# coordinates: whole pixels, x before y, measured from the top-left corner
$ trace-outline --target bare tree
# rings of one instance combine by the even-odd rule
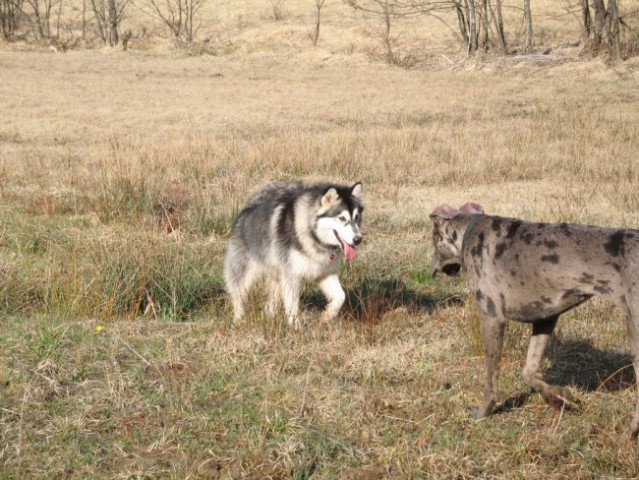
[[[489,15],[488,8],[489,0],[481,0],[481,13],[480,32],[481,44],[485,50],[488,48],[489,40],[489,20],[488,22]]]
[[[383,20],[384,28],[382,35],[382,41],[385,47],[388,60],[392,60],[393,54],[392,44],[390,35],[391,25],[391,19],[394,15],[394,8],[397,4],[392,0],[345,0],[345,3],[355,9],[376,16],[378,16]]]
[[[53,10],[62,0],[26,0],[27,5],[30,7],[30,12],[24,12],[31,26],[33,34],[38,41],[45,39],[51,38],[51,15]]]
[[[617,4],[617,0],[609,0],[608,5],[608,12],[606,26],[608,33],[609,42],[617,58],[621,56],[620,33],[620,18]]]
[[[196,15],[207,0],[149,0],[150,6],[151,14],[160,20],[167,26],[174,39],[178,43],[182,41],[191,44],[199,27],[196,23]]]
[[[621,57],[621,27],[625,25],[620,14],[617,0],[608,0],[607,7],[604,0],[593,0],[592,4],[594,11],[594,24],[588,24],[587,32],[592,40],[592,45],[596,51],[604,47],[611,48],[614,53],[617,57]],[[587,15],[590,19],[588,0],[583,0],[584,4],[582,8],[588,11]]]
[[[465,39],[467,51],[470,53],[477,51],[479,47],[479,42],[478,23],[475,0],[453,0],[458,19],[462,36]]]
[[[605,25],[606,15],[606,8],[603,0],[593,0],[593,5],[595,12],[595,17],[593,32],[593,42],[595,49],[599,48],[603,41]]]
[[[592,21],[589,4],[589,0],[581,0],[581,12],[583,35],[584,39],[589,39],[591,34],[591,27]]]
[[[502,6],[503,0],[496,0],[494,14],[495,25],[500,49],[502,53],[506,53],[507,49],[507,46],[505,33],[502,12]]]
[[[125,16],[126,10],[130,3],[130,0],[91,0],[92,9],[94,14],[99,35],[104,45],[115,46],[119,45],[121,40],[120,35],[119,28]]]
[[[381,40],[385,48],[387,60],[392,63],[396,58],[393,48],[393,40],[391,33],[392,20],[397,18],[414,16],[424,14],[427,10],[427,6],[422,3],[405,3],[400,0],[344,0],[345,3],[355,9],[363,12],[367,14],[379,17],[383,23],[383,29],[381,33]]]
[[[487,50],[496,43],[503,54],[507,50],[502,11],[502,0],[495,0],[494,5],[492,0],[448,0],[450,1],[430,2],[432,8],[429,13],[444,11],[448,8],[454,10],[457,16],[458,32],[468,53],[472,53],[478,50]],[[491,25],[493,25],[496,33],[496,41],[491,36],[493,31]]]
[[[272,10],[273,18],[275,21],[279,21],[283,20],[284,16],[283,0],[269,0],[270,5]]]
[[[449,4],[453,6],[457,16],[460,35],[468,52],[472,53],[478,50],[487,50],[496,43],[503,54],[507,49],[505,32],[503,20],[502,9],[503,0],[495,0],[493,5],[493,0],[449,0]],[[496,41],[491,36],[491,25],[494,25],[494,30],[496,33]]]
[[[530,5],[530,0],[524,0],[524,16],[525,32],[525,36],[524,51],[528,52],[532,51],[533,35],[533,26],[531,10]]]
[[[314,32],[310,35],[314,46],[317,46],[319,40],[320,30],[321,15],[321,11],[325,3],[325,0],[314,0],[316,9],[316,20]]]
[[[0,0],[0,33],[5,40],[11,40],[14,34],[17,30],[21,20],[22,12],[23,0]]]

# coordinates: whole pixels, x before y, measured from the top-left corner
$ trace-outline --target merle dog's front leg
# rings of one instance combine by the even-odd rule
[[[473,413],[475,417],[480,418],[486,417],[492,414],[495,410],[497,398],[497,388],[503,344],[503,339],[506,323],[505,319],[495,316],[491,316],[482,312],[480,315],[480,323],[483,343],[486,357],[485,360],[485,384],[484,399],[483,403],[479,409],[474,409]]]

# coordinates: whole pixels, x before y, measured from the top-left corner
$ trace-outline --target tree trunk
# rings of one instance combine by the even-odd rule
[[[525,32],[525,42],[524,49],[527,53],[532,51],[533,37],[533,28],[531,12],[530,5],[530,0],[524,0],[524,10]]]
[[[495,19],[497,34],[501,52],[505,55],[507,48],[504,27],[502,13],[502,0],[496,0],[495,15]]]
[[[466,17],[464,11],[460,2],[455,0],[455,9],[456,9],[459,26],[459,30],[461,37],[461,41],[468,45],[468,34]]]
[[[608,5],[608,17],[609,21],[608,28],[608,33],[611,45],[614,51],[617,58],[621,57],[620,32],[620,23],[617,4],[617,0],[609,0]]]
[[[60,32],[61,16],[63,0],[60,0],[58,7],[58,9],[56,21],[56,38],[60,39]]]
[[[108,10],[109,20],[108,18],[109,26],[109,41],[111,46],[115,46],[119,44],[118,27],[118,15],[117,11],[116,0],[108,0]]]
[[[489,23],[488,18],[489,20],[488,9],[488,0],[482,0],[482,6],[481,23],[480,27],[481,31],[481,48],[487,51],[489,44]]]
[[[96,23],[98,31],[100,38],[105,46],[107,43],[107,38],[106,33],[104,30],[104,12],[100,9],[101,5],[95,0],[91,0],[92,8],[96,19]]]
[[[582,14],[582,23],[584,41],[585,40],[589,39],[591,34],[591,16],[590,11],[589,0],[582,0],[581,4]]]
[[[312,38],[313,46],[317,46],[319,39],[320,32],[321,14],[321,10],[323,6],[324,0],[316,0],[316,20],[315,29]]]
[[[385,10],[384,15],[385,29],[383,39],[387,52],[387,57],[389,62],[393,60],[393,54],[392,45],[390,37],[391,23],[390,12],[387,10]]]
[[[22,13],[23,4],[22,0],[15,1],[9,0],[0,0],[0,21],[1,19],[2,37],[6,40],[10,40],[17,29],[19,24],[20,16]]]
[[[176,36],[176,40],[178,45],[180,44],[179,39],[180,41],[180,36],[184,34],[185,26],[185,22],[183,18],[184,12],[184,6],[182,2],[184,0],[177,0],[177,23],[179,26],[179,32]]]
[[[51,26],[50,22],[51,18],[51,12],[52,4],[51,0],[45,0],[44,3],[45,11],[43,25],[43,29],[45,38],[51,38]]]
[[[38,0],[34,0],[31,4],[33,8],[35,21],[31,23],[33,23],[35,37],[39,41],[43,40],[45,36],[44,33],[41,19],[39,2]]]
[[[471,52],[476,52],[478,49],[478,40],[477,21],[475,5],[475,0],[466,0],[467,11],[467,15],[469,26],[468,51]]]
[[[606,9],[604,4],[604,0],[593,0],[593,4],[595,12],[595,16],[593,36],[593,44],[596,49],[600,47],[603,42],[603,38],[604,34],[606,17]]]
[[[193,40],[193,14],[194,0],[185,0],[185,10],[186,8],[185,15],[186,15],[185,24],[186,40],[188,44],[192,44]]]
[[[86,11],[87,7],[86,6],[86,0],[83,0],[82,15],[82,40],[85,41],[86,39]]]

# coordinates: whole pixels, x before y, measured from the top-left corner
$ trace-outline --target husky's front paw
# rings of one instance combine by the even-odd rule
[[[246,317],[243,315],[234,315],[233,318],[233,324],[234,326],[238,326],[242,325],[246,323]]]
[[[335,319],[337,315],[336,312],[330,311],[324,311],[320,317],[320,323],[322,324],[326,324],[330,323]]]
[[[302,325],[301,319],[297,316],[289,315],[287,319],[290,327],[296,330],[300,330]]]

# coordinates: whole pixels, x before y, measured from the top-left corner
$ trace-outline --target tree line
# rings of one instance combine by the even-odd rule
[[[0,34],[5,41],[12,41],[18,38],[30,37],[36,41],[42,41],[60,39],[61,33],[61,19],[63,0],[0,0]],[[81,34],[83,39],[91,35],[96,35],[104,45],[113,46],[122,45],[125,49],[132,34],[131,30],[122,31],[122,25],[134,0],[83,0],[81,14]],[[206,0],[135,0],[135,6],[152,17],[159,19],[175,41],[181,43],[193,43],[198,25],[198,13]]]
[[[393,37],[391,31],[397,19],[421,16],[435,17],[446,24],[469,55],[482,51],[495,50],[505,54],[514,51],[532,52],[534,47],[534,26],[530,0],[521,0],[519,6],[510,1],[506,7],[503,0],[342,0],[352,9],[377,18],[383,26],[382,39],[389,61],[395,57]],[[201,9],[207,0],[82,0],[82,38],[91,33],[86,30],[91,29],[104,45],[126,47],[131,35],[131,31],[122,31],[123,21],[134,1],[137,7],[160,22],[177,44],[189,44],[193,42],[201,21],[199,17]],[[618,57],[635,55],[639,50],[638,36],[632,29],[630,19],[638,16],[639,8],[633,1],[629,8],[622,8],[622,0],[565,0],[557,3],[558,13],[577,15],[580,20],[581,40],[595,52],[606,51]],[[0,0],[0,33],[6,42],[29,36],[38,41],[60,39],[62,0]],[[504,11],[505,7],[511,10],[509,17],[523,26],[523,43],[518,39],[516,45],[511,45],[507,34]],[[307,0],[314,5],[315,23],[311,38],[314,46],[319,42],[322,12],[326,0]],[[276,14],[275,19],[281,18],[281,0],[269,0]],[[515,8],[517,15],[511,14]]]
[[[458,39],[461,47],[471,54],[480,51],[497,50],[504,54],[514,51],[513,45],[509,45],[506,32],[503,0],[343,0],[356,10],[377,16],[382,20],[385,27],[383,39],[389,58],[394,56],[391,33],[391,27],[394,19],[426,15],[432,16],[443,20],[444,15],[456,18],[456,25],[450,27]],[[580,19],[581,40],[594,51],[610,51],[619,58],[623,54],[634,55],[639,52],[638,37],[631,27],[629,19],[639,14],[639,5],[632,5],[632,9],[621,10],[620,6],[621,0],[568,0],[564,2],[557,2],[557,13],[577,14]],[[514,15],[524,26],[523,45],[515,45],[516,49],[531,52],[533,48],[534,23],[531,11],[531,0],[521,0],[519,6],[513,6],[514,2],[508,2],[508,8],[518,10],[520,15]]]

